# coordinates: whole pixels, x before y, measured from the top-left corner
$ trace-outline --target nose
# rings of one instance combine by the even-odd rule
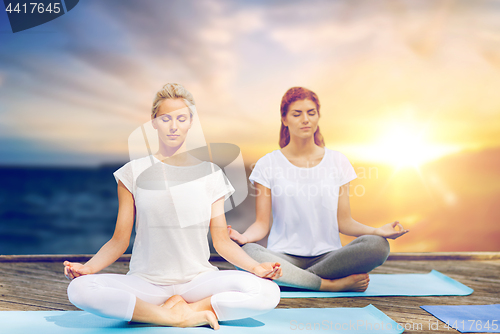
[[[302,123],[306,125],[307,124],[309,123],[309,117],[307,113],[304,113],[303,116]]]
[[[173,119],[170,123],[170,133],[174,133],[176,132],[178,127],[177,120]]]

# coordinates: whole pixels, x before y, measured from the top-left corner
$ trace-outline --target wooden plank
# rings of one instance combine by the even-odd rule
[[[44,306],[37,306],[30,304],[7,301],[4,301],[0,300],[0,311],[47,311],[62,310],[60,309],[55,309],[50,307]],[[67,310],[66,308],[63,310]]]
[[[43,300],[23,298],[22,297],[18,297],[4,296],[0,301],[4,303],[9,303],[12,305],[21,305],[25,307],[29,306],[33,306],[37,308],[44,308],[47,310],[68,310],[70,309],[75,310],[79,310],[69,302],[65,303],[47,302]]]
[[[33,306],[49,308],[56,310],[67,310],[68,308],[77,309],[67,299],[65,303],[63,299],[62,302],[51,300],[46,300],[42,298],[30,298],[10,296],[2,296],[2,300],[0,301],[14,303],[25,305],[33,305]]]
[[[404,333],[419,333],[423,332],[442,333],[458,333],[454,330],[447,330],[442,323],[438,321],[438,330],[429,330],[429,323],[436,325],[436,319],[420,308],[420,305],[465,305],[496,304],[500,303],[500,260],[446,260],[442,258],[431,260],[415,260],[408,261],[388,261],[383,265],[375,269],[372,273],[386,274],[395,273],[426,273],[435,269],[474,289],[474,293],[469,296],[439,296],[417,297],[402,296],[394,297],[338,298],[312,298],[282,299],[277,308],[287,308],[362,307],[372,304],[398,323],[408,328]],[[49,257],[47,261],[9,262],[0,262],[0,310],[77,310],[67,299],[66,290],[69,281],[64,278],[62,271],[62,261]],[[105,272],[119,273],[124,274],[129,270],[127,261],[117,262],[106,268]],[[226,262],[212,262],[217,266],[229,269],[233,267]],[[422,330],[415,327],[422,326]]]

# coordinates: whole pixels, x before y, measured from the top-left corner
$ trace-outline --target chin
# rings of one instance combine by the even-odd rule
[[[182,141],[177,139],[175,140],[167,140],[169,139],[162,141],[165,146],[173,148],[178,147],[183,143]]]
[[[302,139],[307,139],[313,137],[314,133],[312,132],[308,132],[306,133],[302,133],[296,136],[299,138]]]

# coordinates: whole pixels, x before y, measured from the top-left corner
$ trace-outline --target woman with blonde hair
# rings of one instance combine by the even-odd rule
[[[378,228],[369,227],[354,220],[351,216],[349,200],[349,182],[356,178],[356,173],[346,157],[340,152],[327,149],[319,129],[320,107],[319,99],[315,93],[303,87],[293,87],[286,92],[281,101],[281,127],[279,144],[281,148],[266,155],[257,162],[250,176],[250,180],[256,188],[256,220],[242,235],[229,227],[230,237],[242,246],[246,252],[257,261],[280,261],[284,275],[276,281],[281,285],[324,291],[365,291],[369,283],[368,272],[384,263],[389,253],[389,245],[386,238],[395,239],[408,232],[397,221]],[[338,232],[358,238],[342,248]],[[269,234],[267,248],[255,243]],[[272,228],[269,219],[272,210],[273,217]]]
[[[114,173],[118,186],[119,210],[114,235],[86,264],[65,262],[64,274],[72,280],[68,288],[68,298],[76,307],[101,316],[160,325],[186,327],[208,324],[215,329],[219,329],[218,320],[231,320],[249,317],[272,310],[279,303],[279,287],[271,280],[281,276],[280,263],[259,263],[251,258],[235,243],[229,238],[224,213],[224,201],[235,191],[221,169],[211,162],[199,160],[186,151],[186,142],[193,120],[194,100],[191,94],[179,84],[166,84],[157,94],[153,103],[151,122],[158,135],[159,149],[155,154],[130,161]],[[127,250],[135,218],[136,234],[130,262],[130,269],[127,275],[96,274],[117,260]],[[225,270],[220,271],[208,262],[210,254],[207,235],[209,228],[216,251],[228,261],[248,271]]]

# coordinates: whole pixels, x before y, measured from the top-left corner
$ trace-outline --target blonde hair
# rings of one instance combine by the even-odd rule
[[[191,93],[187,90],[181,85],[176,83],[167,83],[157,92],[153,102],[151,117],[156,119],[156,115],[162,102],[167,99],[183,99],[186,104],[189,108],[190,112],[190,116],[193,117],[193,112],[191,107],[195,105],[194,99]]]

